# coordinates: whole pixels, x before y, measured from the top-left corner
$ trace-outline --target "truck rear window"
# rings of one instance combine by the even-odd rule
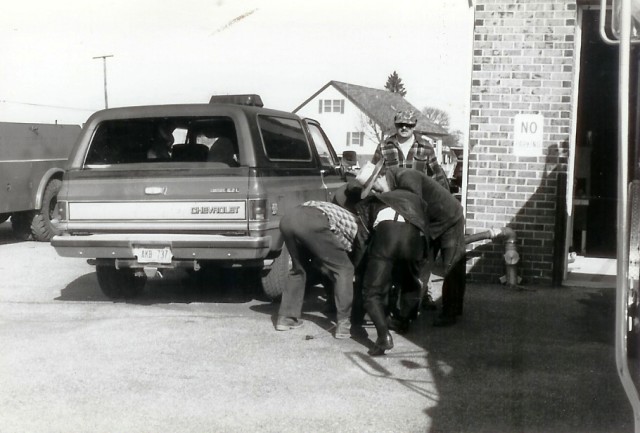
[[[215,163],[230,167],[237,166],[239,161],[237,136],[233,119],[223,116],[213,117],[149,118],[104,121],[98,127],[92,139],[85,161],[85,166],[96,166],[130,164],[146,164],[174,162],[187,163],[191,162],[204,163]]]
[[[266,155],[270,160],[277,161],[289,160],[290,161],[310,161],[312,154],[300,121],[293,119],[270,116],[259,116],[258,121]]]

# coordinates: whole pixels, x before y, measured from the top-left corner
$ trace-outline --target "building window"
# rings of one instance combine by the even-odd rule
[[[347,132],[347,146],[352,146],[363,147],[364,145],[364,132]]]
[[[319,113],[327,113],[329,112],[344,113],[344,99],[333,99],[335,100],[327,99],[323,100],[319,100]]]

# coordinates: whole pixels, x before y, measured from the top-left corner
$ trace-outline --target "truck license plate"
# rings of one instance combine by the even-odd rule
[[[139,263],[151,263],[170,264],[173,256],[170,247],[158,248],[134,247],[133,250],[133,254],[136,256]]]

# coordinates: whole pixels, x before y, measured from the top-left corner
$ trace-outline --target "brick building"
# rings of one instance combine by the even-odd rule
[[[477,0],[471,2],[475,12],[470,113],[470,126],[467,162],[465,201],[468,233],[477,233],[492,228],[512,227],[517,234],[517,247],[520,253],[519,274],[527,284],[560,284],[567,278],[567,254],[571,251],[598,258],[615,258],[616,190],[616,142],[617,48],[603,43],[598,33],[599,11],[594,2],[570,0]],[[468,264],[468,279],[478,281],[493,281],[504,272],[503,245],[499,242],[487,242],[473,247]]]

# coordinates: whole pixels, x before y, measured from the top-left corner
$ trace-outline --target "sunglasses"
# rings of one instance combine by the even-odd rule
[[[415,124],[399,123],[394,126],[399,129],[404,128],[411,129],[415,127]]]

